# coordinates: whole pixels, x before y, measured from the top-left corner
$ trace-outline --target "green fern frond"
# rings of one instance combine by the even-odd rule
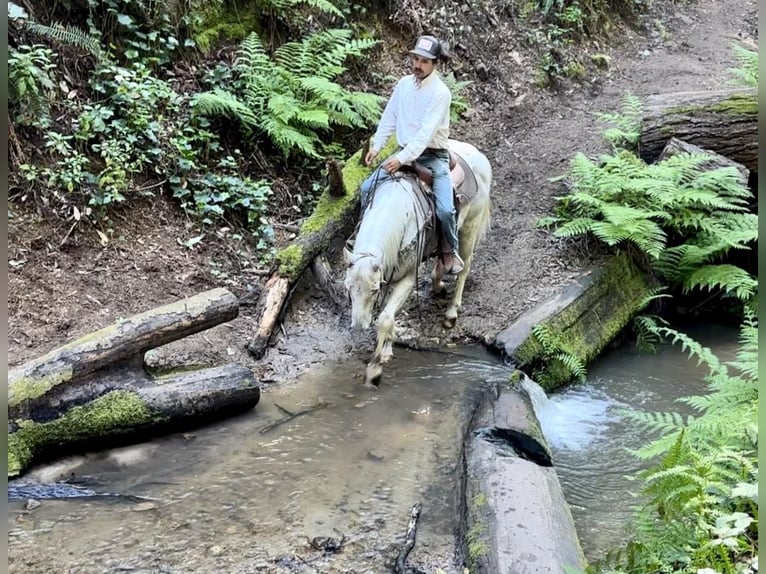
[[[321,12],[333,15],[341,18],[345,18],[344,14],[331,2],[327,0],[261,0],[264,9],[270,9],[280,15],[291,14],[299,5],[304,4]]]
[[[579,218],[567,222],[559,227],[554,234],[556,237],[563,238],[577,237],[578,236],[584,235],[590,232],[593,225],[598,222],[590,218]]]
[[[586,378],[587,372],[586,367],[580,359],[571,353],[559,352],[553,357],[562,363],[572,376],[572,378],[580,382],[584,382]]]
[[[659,328],[658,332],[665,337],[670,338],[673,344],[680,343],[682,351],[688,354],[689,358],[697,357],[697,365],[705,364],[708,367],[710,376],[719,373],[726,373],[726,368],[709,347],[705,347],[686,334],[669,328]]]
[[[261,126],[282,153],[287,157],[296,150],[310,157],[317,158],[321,157],[317,151],[315,145],[316,138],[305,134],[292,126],[282,123],[277,117],[269,115],[262,120]]]
[[[242,103],[233,95],[221,89],[217,88],[211,92],[198,93],[192,99],[190,104],[194,110],[203,115],[221,115],[230,117],[239,121],[249,130],[257,129],[259,123],[257,118],[249,107]]]
[[[755,295],[759,283],[748,272],[739,267],[729,264],[721,264],[719,265],[706,265],[698,268],[685,279],[683,286],[686,292],[698,287],[712,290],[719,288],[728,294],[734,295],[739,300],[748,300]]]
[[[758,322],[753,313],[748,313],[740,329],[739,339],[740,345],[735,361],[727,363],[737,369],[749,380],[754,381],[758,381],[759,348],[758,341]]]
[[[316,129],[330,129],[330,115],[326,109],[318,108],[311,109],[300,109],[294,118],[299,124]]]
[[[750,50],[735,44],[733,47],[735,54],[741,65],[739,68],[730,69],[729,72],[736,77],[733,83],[744,86],[751,87],[758,87],[758,52]]]
[[[107,63],[111,61],[108,55],[103,49],[97,39],[89,35],[86,31],[74,26],[55,23],[49,26],[29,21],[24,21],[24,27],[34,34],[71,46],[79,48],[91,54],[101,63]]]

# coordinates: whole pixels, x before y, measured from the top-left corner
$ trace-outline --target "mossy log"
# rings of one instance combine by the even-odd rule
[[[298,236],[291,245],[277,253],[277,267],[267,281],[256,310],[259,324],[247,349],[257,360],[264,356],[272,334],[278,322],[284,306],[294,286],[315,258],[325,251],[335,237],[349,234],[358,218],[359,202],[359,186],[373,169],[363,164],[363,157],[366,152],[363,148],[349,158],[342,170],[342,175],[344,194],[339,194],[337,183],[326,188],[320,196],[314,211],[302,224]],[[395,137],[382,151],[379,157],[384,158],[395,148]]]
[[[623,252],[611,258],[606,264],[582,275],[566,289],[524,313],[512,324],[496,335],[492,345],[506,355],[520,368],[529,369],[534,380],[549,391],[571,381],[575,376],[562,360],[562,354],[574,358],[585,367],[622,331],[641,308],[653,285],[650,279],[636,266],[627,253]],[[549,340],[541,340],[536,333],[536,329]]]
[[[95,374],[78,388],[70,387],[61,403],[53,400],[47,405],[38,405],[35,411],[22,418],[9,418],[8,455],[8,477],[22,473],[35,459],[54,456],[86,447],[107,446],[117,441],[131,439],[136,440],[170,429],[178,430],[250,409],[259,402],[260,389],[250,370],[236,363],[222,366],[186,372],[154,379],[127,368],[116,369],[104,374]]]
[[[741,164],[733,161],[729,158],[719,154],[676,138],[671,138],[667,143],[664,148],[657,161],[659,161],[680,153],[707,155],[709,159],[699,167],[704,170],[711,170],[720,168],[731,167],[735,168],[740,174],[740,182],[744,187],[748,186],[750,172],[748,168]]]
[[[144,369],[143,358],[145,351],[228,320],[238,315],[237,298],[225,289],[215,289],[120,321],[109,327],[90,334],[9,371],[8,476],[20,475],[36,458],[72,452],[85,446],[107,446],[118,437],[144,438],[151,432],[183,427],[251,408],[260,400],[260,389],[250,369],[233,364],[152,378]]]
[[[100,369],[122,363],[128,363],[139,369],[143,366],[143,355],[148,350],[201,331],[234,318],[238,315],[238,298],[226,289],[215,289],[120,320],[110,326],[89,334],[15,368],[9,369],[9,406],[10,412],[24,404],[31,409],[36,401],[46,401],[49,394],[62,386],[78,383],[83,377]]]
[[[758,155],[758,113],[757,90],[753,88],[729,88],[711,91],[662,94],[649,96],[645,104],[639,142],[639,151],[641,158],[650,163],[658,158],[670,138],[674,137],[717,153],[745,166],[752,172],[757,173]]]

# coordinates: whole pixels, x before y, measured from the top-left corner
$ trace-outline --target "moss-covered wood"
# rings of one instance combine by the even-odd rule
[[[758,112],[757,91],[753,88],[728,88],[713,91],[664,94],[649,96],[645,105],[639,143],[640,157],[650,163],[657,159],[670,138],[674,137],[717,153],[743,165],[753,172],[758,172],[758,133],[757,128]]]
[[[201,331],[236,317],[238,313],[238,299],[229,290],[218,288],[120,320],[110,326],[84,336],[35,359],[9,370],[9,416],[13,416],[19,408],[33,409],[37,402],[49,402],[49,396],[65,392],[66,387],[78,384],[84,377],[101,369],[123,363],[133,363],[140,369],[145,351]]]
[[[9,371],[8,438],[8,471],[10,477],[23,472],[36,457],[74,450],[84,444],[106,445],[117,436],[134,434],[138,436],[158,427],[186,425],[222,415],[238,409],[252,408],[259,400],[260,390],[250,369],[234,364],[153,378],[144,370],[143,357],[147,350],[200,331],[236,317],[238,310],[238,299],[226,289],[216,289],[118,321],[109,327],[89,334]]]
[[[22,473],[36,458],[53,456],[88,445],[107,445],[115,439],[132,435],[139,437],[149,432],[183,427],[254,407],[260,399],[260,390],[250,369],[234,364],[182,373],[154,379],[145,374],[126,367],[116,368],[103,373],[94,373],[76,388],[70,386],[67,394],[44,404],[38,402],[35,409],[9,417],[8,458],[8,477]]]
[[[262,358],[267,348],[269,340],[286,301],[294,285],[317,256],[326,250],[335,237],[349,234],[358,218],[359,202],[359,186],[373,169],[362,162],[364,150],[360,150],[349,158],[342,170],[343,183],[346,194],[339,195],[328,186],[320,196],[312,214],[302,223],[298,236],[292,244],[278,252],[276,258],[278,267],[269,279],[264,289],[264,294],[259,301],[256,315],[260,320],[248,348],[249,352],[257,359]],[[394,137],[381,152],[379,158],[384,158],[394,151],[396,144]]]
[[[639,310],[651,289],[651,281],[635,264],[627,253],[619,253],[604,265],[584,275],[568,288],[551,299],[524,313],[519,319],[496,336],[494,346],[511,357],[515,364],[530,375],[548,391],[573,380],[573,374],[558,357],[568,355],[577,359],[581,365],[586,365],[596,358],[612,339],[624,329]],[[542,341],[534,332],[541,329],[551,335],[552,341]]]

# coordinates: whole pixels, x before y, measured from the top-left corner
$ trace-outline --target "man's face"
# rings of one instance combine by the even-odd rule
[[[431,74],[435,68],[436,62],[434,59],[425,58],[414,54],[411,55],[412,61],[412,66],[413,74],[417,80],[421,80]]]

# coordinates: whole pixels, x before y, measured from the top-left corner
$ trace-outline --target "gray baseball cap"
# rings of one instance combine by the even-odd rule
[[[437,59],[442,55],[441,42],[435,37],[430,35],[426,35],[418,38],[414,48],[408,52],[429,59]]]

